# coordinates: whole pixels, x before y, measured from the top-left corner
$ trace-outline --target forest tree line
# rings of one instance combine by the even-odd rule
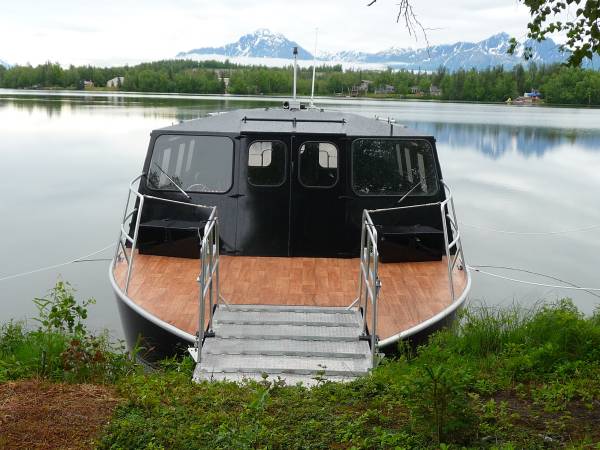
[[[539,65],[531,63],[526,66],[518,65],[508,70],[500,66],[481,70],[472,69],[450,72],[443,68],[431,73],[389,69],[384,71],[362,70],[343,70],[340,65],[318,67],[314,94],[321,96],[347,95],[364,80],[370,81],[367,91],[360,94],[377,96],[376,91],[388,86],[393,87],[393,93],[384,94],[391,97],[429,97],[431,87],[435,86],[441,90],[437,98],[444,100],[492,102],[502,102],[536,89],[540,91],[546,103],[559,104],[600,105],[600,71],[557,65]],[[102,68],[90,66],[71,66],[63,69],[59,64],[50,62],[34,67],[29,65],[6,68],[0,66],[0,88],[51,88],[84,89],[84,81],[92,81],[96,87],[105,87],[108,80],[118,77],[125,77],[117,88],[124,91],[189,93],[206,94],[285,95],[292,92],[292,76],[291,67],[275,68],[260,66],[242,66],[228,62],[179,60],[168,60],[130,66]],[[299,69],[297,87],[299,95],[310,95],[312,68]]]

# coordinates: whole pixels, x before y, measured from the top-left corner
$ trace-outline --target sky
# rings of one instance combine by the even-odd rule
[[[114,65],[171,58],[179,52],[206,46],[219,46],[235,41],[242,35],[263,27],[280,33],[312,52],[314,44],[315,27],[319,29],[319,51],[332,52],[343,50],[378,51],[391,47],[422,47],[426,44],[422,36],[415,40],[401,23],[396,23],[398,0],[379,0],[368,8],[368,0],[304,0],[300,1],[278,0],[146,0],[142,1],[118,0],[91,1],[87,0],[20,1],[0,0],[0,59],[12,64],[38,64],[49,60],[63,65],[74,64]],[[414,11],[427,30],[430,44],[445,44],[460,41],[478,41],[503,31],[519,39],[525,37],[529,11],[517,0],[412,0]]]

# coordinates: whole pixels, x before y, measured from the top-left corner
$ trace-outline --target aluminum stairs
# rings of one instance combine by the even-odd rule
[[[200,361],[196,366],[193,377],[194,381],[211,380],[241,381],[245,379],[263,380],[265,375],[271,380],[284,379],[288,385],[301,382],[305,385],[314,385],[320,378],[335,381],[347,381],[366,374],[374,366],[369,342],[360,338],[362,327],[362,314],[355,308],[278,306],[262,305],[227,305],[221,304],[216,307],[213,318],[214,337],[206,337],[201,350]]]

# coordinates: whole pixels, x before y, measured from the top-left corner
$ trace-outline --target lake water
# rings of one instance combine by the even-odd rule
[[[600,287],[600,229],[561,234],[518,235],[489,232],[485,228],[523,232],[542,232],[589,227],[600,224],[600,109],[547,108],[401,101],[367,101],[323,98],[317,102],[320,106],[387,118],[435,135],[445,180],[453,188],[468,263],[521,268],[558,277],[581,286]],[[157,95],[153,96],[29,92],[0,90],[0,253],[0,278],[71,260],[111,244],[116,239],[129,181],[141,171],[151,130],[218,111],[280,103],[281,99]],[[116,337],[122,336],[116,305],[108,280],[108,260],[77,263],[23,277],[0,281],[0,322],[36,316],[32,298],[45,295],[59,277],[72,283],[80,297],[96,297],[97,304],[91,307],[90,325],[96,329],[107,328]],[[600,303],[600,297],[584,292],[524,285],[475,273],[471,299],[493,304],[521,303],[527,304],[569,296],[588,314]],[[541,283],[560,284],[555,280],[508,270],[488,269],[502,275]],[[108,249],[92,258],[109,259],[113,252]]]

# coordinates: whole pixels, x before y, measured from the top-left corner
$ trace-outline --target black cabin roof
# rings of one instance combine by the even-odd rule
[[[376,136],[380,137],[393,136],[430,136],[398,124],[391,124],[386,121],[369,118],[356,114],[346,112],[312,109],[256,108],[258,109],[242,109],[184,122],[157,130],[157,132],[197,132],[238,134],[253,133],[274,133],[333,134],[351,136]]]

